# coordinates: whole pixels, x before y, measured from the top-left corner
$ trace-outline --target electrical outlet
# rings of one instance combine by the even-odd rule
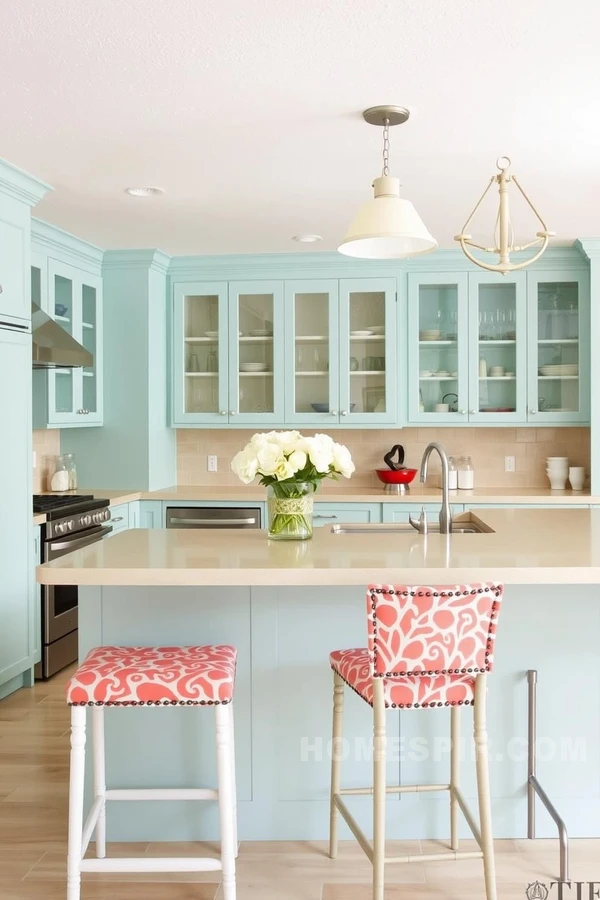
[[[510,473],[514,473],[516,470],[516,462],[514,456],[505,456],[505,472]]]
[[[34,470],[37,466],[37,453],[34,449],[32,452],[33,464],[33,465]]]
[[[216,473],[218,469],[217,460],[217,455],[207,455],[207,471],[210,472]]]

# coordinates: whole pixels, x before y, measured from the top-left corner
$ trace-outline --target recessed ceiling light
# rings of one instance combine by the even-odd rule
[[[164,189],[157,187],[126,187],[125,192],[130,195],[137,197],[147,197],[160,195],[164,193]]]
[[[322,240],[321,236],[317,234],[301,234],[293,236],[292,240],[303,243],[310,243],[317,242]]]

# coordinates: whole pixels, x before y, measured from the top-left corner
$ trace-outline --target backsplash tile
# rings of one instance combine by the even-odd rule
[[[60,454],[60,430],[56,429],[44,430],[33,430],[33,439],[32,446],[37,455],[37,465],[33,470],[33,493],[39,493],[50,489],[49,481],[54,471],[53,464],[53,458]]]
[[[567,455],[572,465],[585,466],[589,474],[590,456],[590,428],[554,428],[417,428],[369,430],[342,430],[330,432],[334,439],[348,446],[357,469],[351,480],[354,487],[379,487],[374,469],[383,466],[383,456],[394,443],[402,443],[406,452],[405,465],[417,467],[427,443],[437,439],[452,456],[469,455],[473,460],[476,487],[521,488],[549,487],[544,465],[546,456]],[[177,431],[178,483],[182,485],[238,485],[239,481],[230,469],[231,459],[250,439],[255,430],[210,431],[206,430],[181,429]],[[207,457],[210,453],[218,456],[218,473],[207,472]],[[507,455],[516,457],[516,473],[504,472],[504,459]],[[439,465],[436,458],[431,457],[431,484],[439,481]],[[342,479],[338,484],[342,487],[349,483]],[[304,429],[306,434],[314,433],[312,429]],[[330,481],[328,487],[334,488],[336,484]]]

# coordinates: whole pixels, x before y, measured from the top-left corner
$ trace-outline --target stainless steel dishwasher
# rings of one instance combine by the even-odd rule
[[[179,507],[167,507],[166,516],[166,528],[203,529],[225,529],[240,528],[244,529],[261,527],[261,508],[238,508],[230,507],[226,508],[204,507],[185,508]]]

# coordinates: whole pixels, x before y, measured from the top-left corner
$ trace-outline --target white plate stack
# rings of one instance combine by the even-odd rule
[[[564,490],[569,472],[569,461],[567,457],[548,457],[546,471],[551,484],[551,490]]]
[[[550,364],[541,366],[539,370],[539,375],[547,377],[573,377],[578,375],[578,364]]]
[[[254,373],[265,372],[269,370],[269,366],[265,363],[259,362],[247,362],[243,363],[240,363],[240,371],[246,373]]]
[[[424,329],[419,332],[419,339],[422,341],[439,341],[441,338],[441,331],[436,329]]]

